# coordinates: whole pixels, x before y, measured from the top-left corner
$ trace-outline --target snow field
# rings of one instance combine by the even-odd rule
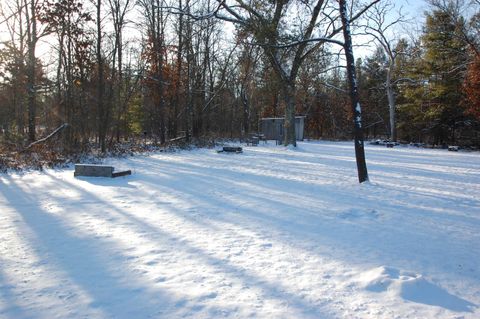
[[[244,154],[218,154],[213,150],[203,149],[108,160],[117,170],[133,168],[133,175],[114,179],[98,178],[73,178],[73,169],[0,175],[0,318],[411,318],[480,318],[480,154],[408,148],[388,148],[367,145],[367,162],[372,183],[358,184],[352,143],[304,142],[295,150],[269,144],[244,148]]]

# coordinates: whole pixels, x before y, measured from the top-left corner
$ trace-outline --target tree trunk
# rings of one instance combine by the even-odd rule
[[[240,95],[243,107],[243,128],[246,136],[247,135],[249,134],[249,114],[250,110],[248,97],[244,87],[242,87],[241,90]]]
[[[192,22],[189,17],[185,22],[186,31],[186,35],[184,39],[185,47],[186,52],[187,50],[186,71],[187,75],[186,84],[186,100],[184,114],[185,112],[184,125],[185,127],[186,141],[190,142],[192,135],[192,128],[194,120],[193,107],[193,73],[193,47],[192,38],[193,34],[192,27]],[[190,13],[190,2],[191,1],[187,0],[186,3],[187,17]]]
[[[37,41],[38,40],[37,36],[36,5],[35,1],[31,0],[30,3],[30,8],[26,8],[26,13],[29,9],[31,14],[27,15],[27,20],[28,26],[27,30],[28,34],[28,51],[27,74],[28,118],[28,138],[29,142],[35,141],[36,129],[36,60],[35,53]]]
[[[99,136],[99,141],[102,154],[106,151],[107,118],[107,113],[104,101],[105,82],[104,79],[104,63],[101,50],[102,33],[101,24],[101,0],[97,0],[96,8],[97,10],[96,22],[97,24],[97,34],[96,55],[98,72],[97,87],[97,104],[99,116],[98,130]]]
[[[295,120],[295,85],[294,81],[292,81],[284,84],[284,90],[285,110],[284,133],[284,146],[292,145],[296,147],[296,143]]]
[[[397,138],[396,125],[396,105],[394,92],[391,81],[391,75],[393,67],[394,66],[391,62],[388,71],[387,69],[386,87],[387,95],[389,106],[390,131],[390,135],[391,141],[392,141],[396,142]]]
[[[368,181],[368,173],[365,158],[363,134],[362,125],[360,100],[359,96],[357,83],[354,57],[352,49],[352,42],[350,30],[350,22],[347,16],[346,0],[339,0],[339,8],[342,22],[342,26],[345,43],[345,54],[347,62],[347,70],[350,93],[351,104],[354,117],[354,130],[355,150],[359,183]]]
[[[175,87],[176,89],[173,106],[174,109],[172,121],[172,128],[171,137],[177,137],[178,131],[178,126],[177,121],[179,110],[180,103],[181,97],[180,99],[182,81],[181,79],[182,75],[182,71],[183,63],[182,65],[183,49],[183,14],[180,14],[178,21],[178,45],[176,59],[176,80],[175,78],[176,83]],[[179,0],[179,7],[183,10],[182,1],[183,0]]]

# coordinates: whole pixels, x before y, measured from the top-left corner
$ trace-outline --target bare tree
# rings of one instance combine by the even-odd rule
[[[96,96],[97,102],[98,124],[98,136],[101,152],[106,152],[106,140],[109,123],[109,119],[110,113],[109,104],[105,102],[105,59],[103,53],[103,49],[102,45],[103,41],[103,30],[102,23],[103,19],[102,4],[102,0],[92,0],[95,7],[96,40],[95,51],[97,74],[97,92]]]
[[[36,0],[25,1],[25,15],[27,26],[27,48],[28,53],[27,58],[27,74],[28,118],[28,139],[31,143],[35,140],[36,132],[36,78],[36,57],[35,52],[40,34],[37,33],[37,13]]]
[[[81,137],[85,143],[88,139],[87,134],[87,125],[90,118],[87,106],[85,88],[87,80],[87,75],[91,70],[91,60],[89,56],[90,48],[93,42],[87,34],[86,25],[93,20],[81,1],[77,0],[64,0],[66,1],[45,2],[40,11],[39,20],[53,37],[57,37],[57,44],[53,48],[57,51],[55,84],[53,103],[50,107],[55,118],[53,124],[57,127],[63,123],[69,123],[69,129],[64,133],[66,147],[77,147],[76,143]]]
[[[343,34],[345,42],[344,44],[345,54],[347,65],[348,83],[349,81],[351,103],[354,116],[354,126],[355,148],[358,176],[360,183],[368,181],[368,173],[365,158],[361,111],[360,99],[358,91],[358,86],[356,76],[355,60],[353,53],[353,48],[350,29],[351,19],[348,17],[346,1],[344,0],[339,0],[339,9],[341,17]]]
[[[46,34],[44,29],[38,26],[38,11],[43,1],[35,0],[17,0],[10,2],[6,2],[2,4],[9,8],[10,14],[6,13],[2,5],[2,16],[4,17],[2,23],[6,25],[11,37],[13,46],[17,47],[20,61],[25,67],[26,79],[25,87],[26,89],[27,118],[28,138],[29,142],[33,142],[36,137],[37,98],[38,83],[37,82],[39,70],[39,62],[36,56],[36,51],[39,40]],[[18,115],[19,132],[23,133],[23,102]],[[22,56],[25,52],[25,58]]]
[[[145,45],[145,56],[147,64],[147,69],[144,76],[144,82],[147,86],[146,103],[149,107],[149,123],[150,129],[155,138],[159,137],[162,144],[166,142],[166,108],[165,91],[167,83],[165,76],[165,69],[167,61],[166,50],[166,25],[168,13],[163,7],[163,0],[157,0],[149,1],[145,0],[141,0],[137,3],[142,9],[143,14],[145,21],[144,39]]]
[[[177,42],[175,66],[175,75],[173,84],[175,89],[173,100],[173,110],[172,115],[170,121],[170,131],[173,138],[177,137],[178,131],[178,123],[179,113],[181,108],[181,104],[184,104],[184,100],[182,97],[182,93],[184,93],[184,85],[182,69],[183,69],[184,47],[184,14],[179,14],[176,27],[177,38]],[[182,11],[183,9],[183,5],[182,0],[179,0],[178,4]]]
[[[398,55],[403,53],[396,50],[399,40],[399,36],[396,35],[393,30],[406,21],[405,17],[399,9],[396,17],[392,19],[392,12],[395,8],[395,4],[390,0],[388,0],[375,4],[370,11],[366,12],[365,17],[366,23],[364,27],[366,33],[374,38],[377,44],[382,47],[388,58],[388,64],[386,68],[385,90],[386,90],[389,106],[390,134],[391,141],[397,141],[396,118],[396,101],[395,82],[393,78],[396,66],[396,62]]]
[[[26,63],[25,59],[26,51],[26,36],[24,22],[24,15],[19,13],[24,9],[24,0],[16,0],[11,2],[5,2],[0,4],[2,21],[2,26],[8,30],[9,38],[8,43],[3,43],[7,50],[12,51],[12,55],[13,61],[11,73],[11,84],[10,104],[14,107],[16,129],[18,136],[24,136],[25,124],[24,118],[25,108],[23,100],[24,93],[25,93],[23,80],[26,70]]]
[[[132,0],[108,0],[110,14],[111,16],[114,32],[114,44],[112,62],[112,75],[110,92],[112,96],[111,101],[114,104],[116,112],[116,135],[117,141],[119,141],[122,127],[125,128],[126,125],[124,120],[128,101],[128,95],[125,96],[123,86],[124,82],[123,75],[123,53],[124,47],[123,36],[125,27],[127,22],[126,17],[128,13],[132,8]]]
[[[261,56],[259,53],[258,47],[247,45],[242,48],[239,64],[239,90],[238,88],[240,100],[243,107],[243,115],[242,124],[245,134],[248,134],[250,130],[250,123],[252,108],[251,101],[251,97],[254,78],[254,71],[258,64]]]
[[[327,0],[318,0],[312,3],[301,1],[291,1],[285,0],[272,2],[264,1],[245,2],[241,0],[232,1],[228,3],[224,0],[217,0],[217,9],[206,14],[194,15],[187,13],[196,19],[202,19],[214,17],[237,24],[238,28],[250,36],[245,38],[252,40],[252,44],[261,46],[265,54],[281,83],[285,108],[285,145],[296,145],[295,128],[295,88],[297,76],[304,59],[324,43],[335,43],[343,46],[342,42],[333,38],[342,31],[341,26],[337,25],[339,16],[334,14],[335,10]],[[352,22],[359,18],[376,0],[371,3],[358,13],[350,18]],[[180,8],[170,8],[173,12],[185,14]]]

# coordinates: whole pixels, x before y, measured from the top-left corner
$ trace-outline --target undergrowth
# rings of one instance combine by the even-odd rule
[[[163,144],[158,144],[151,140],[129,141],[110,143],[108,150],[102,154],[97,144],[93,143],[89,143],[76,148],[65,148],[61,140],[51,141],[41,144],[35,145],[30,148],[26,149],[20,145],[14,143],[0,142],[0,173],[6,173],[9,171],[21,171],[27,169],[41,170],[45,168],[65,167],[73,163],[101,163],[104,158],[109,157],[122,157],[159,152],[174,151],[179,149],[208,148],[214,147],[218,144],[213,137],[205,137],[186,142],[183,140],[178,140]]]

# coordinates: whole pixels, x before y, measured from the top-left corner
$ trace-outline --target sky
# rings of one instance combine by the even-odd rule
[[[395,0],[395,9],[390,14],[390,19],[395,19],[398,15],[398,10],[401,9],[401,11],[409,21],[403,28],[397,29],[394,31],[400,36],[407,37],[408,39],[409,34],[414,34],[420,30],[425,18],[425,12],[429,5],[423,0]],[[365,43],[369,43],[370,38],[359,35],[354,35],[353,42],[357,45],[354,49],[354,54],[356,58],[363,58],[371,54],[375,49],[375,44],[371,44],[365,47]]]

